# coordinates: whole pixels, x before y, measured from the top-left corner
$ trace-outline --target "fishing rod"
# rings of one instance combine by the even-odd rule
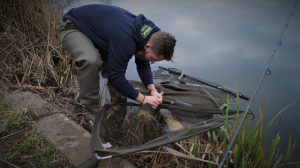
[[[281,33],[280,34],[279,39],[275,47],[272,51],[269,61],[268,61],[262,74],[255,90],[246,108],[245,112],[242,117],[241,122],[240,121],[237,130],[235,131],[233,136],[224,154],[220,163],[219,162],[218,168],[222,168],[225,162],[229,152],[240,130],[248,112],[249,112],[251,106],[258,91],[261,86],[264,79],[266,75],[271,75],[270,65],[274,57],[277,52],[278,48],[283,45],[282,40],[282,38],[285,32],[289,25],[289,23],[292,17],[297,6],[298,0],[295,0],[295,2],[288,18],[286,23],[282,29]]]
[[[184,76],[185,76],[191,79],[202,83],[213,88],[217,89],[230,94],[233,96],[237,96],[237,92],[239,97],[248,101],[250,99],[247,96],[235,90],[224,86],[220,84],[209,81],[208,81],[191,76],[188,75],[184,73],[180,70],[175,68],[168,68],[160,66],[158,67],[160,68],[170,72],[171,73],[178,75],[179,75],[178,80],[183,83],[181,84],[185,84],[189,85],[189,84],[183,81],[182,78]],[[198,84],[191,84],[196,86]]]

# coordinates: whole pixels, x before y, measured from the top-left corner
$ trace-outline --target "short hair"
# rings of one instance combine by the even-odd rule
[[[176,44],[176,40],[174,36],[167,32],[162,31],[158,31],[154,33],[150,36],[149,42],[152,44],[154,53],[159,55],[163,55],[164,57],[167,61],[171,61],[173,56],[174,50],[174,48]]]

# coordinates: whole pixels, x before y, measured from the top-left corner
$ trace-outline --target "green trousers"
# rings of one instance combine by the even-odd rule
[[[99,74],[100,70],[102,77],[107,78],[108,76],[107,66],[107,62],[103,61],[102,57],[98,50],[90,39],[84,34],[78,30],[68,21],[65,22],[61,21],[59,28],[59,37],[63,45],[63,48],[67,50],[71,53],[73,65],[75,66],[77,79],[79,86],[79,95],[83,103],[86,107],[89,112],[96,113],[100,110],[99,81],[100,79]],[[119,92],[109,85],[108,84],[108,88],[111,96],[111,102],[117,103],[127,101]]]

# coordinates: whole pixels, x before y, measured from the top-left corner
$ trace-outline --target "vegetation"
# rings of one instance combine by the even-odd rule
[[[62,102],[63,98],[68,96],[72,98],[75,94],[74,85],[72,81],[72,75],[69,55],[63,52],[56,32],[61,11],[57,9],[50,8],[49,1],[45,0],[40,1],[34,0],[23,1],[19,0],[15,1],[3,1],[0,6],[0,66],[0,89],[3,90],[29,90],[44,95],[53,101]],[[58,152],[56,152],[55,148],[49,144],[37,132],[34,121],[23,111],[13,109],[4,103],[1,94],[0,99],[0,167],[71,167]],[[56,103],[59,105],[63,103]]]
[[[1,19],[0,28],[0,52],[1,56],[0,63],[1,68],[0,71],[0,84],[6,84],[2,86],[9,86],[9,89],[30,89],[48,96],[55,96],[56,99],[62,96],[75,96],[75,85],[74,85],[70,58],[68,54],[63,52],[62,47],[58,39],[57,32],[59,19],[61,15],[61,10],[51,7],[48,0],[44,0],[40,1],[36,0],[32,0],[24,1],[18,0],[16,1],[10,1],[2,2],[0,9],[0,15]]]
[[[27,116],[25,111],[18,111],[13,109],[3,102],[2,96],[0,96],[0,156],[0,167],[71,167],[69,163],[62,158],[64,158],[56,150],[53,146],[46,142],[37,131],[35,126],[35,122],[31,118]]]
[[[137,112],[133,112],[133,113],[129,115],[126,115],[123,125],[124,133],[125,133],[123,141],[125,141],[125,144],[130,145],[141,145],[147,142],[148,140],[157,138],[161,135],[161,131],[160,126],[158,121],[153,115],[149,113],[150,112],[145,110],[141,110]]]
[[[147,151],[148,155],[136,155],[131,158],[135,162],[137,166],[145,165],[145,162],[149,157],[156,158],[147,164],[151,167],[155,167],[159,165],[163,167],[168,167],[171,165],[177,167],[217,167],[217,166],[221,159],[223,151],[225,151],[240,121],[239,118],[239,114],[236,115],[236,120],[232,122],[228,121],[228,109],[225,115],[225,125],[219,129],[207,132],[207,133],[192,137],[169,146],[162,147],[157,151]],[[284,154],[279,150],[280,138],[280,134],[278,131],[272,141],[273,142],[266,142],[266,136],[270,130],[274,122],[286,109],[292,105],[292,102],[275,115],[271,121],[264,128],[264,118],[267,111],[267,106],[265,105],[253,128],[250,124],[249,119],[244,122],[228,158],[225,167],[241,167],[245,168],[260,167],[264,168],[279,167],[285,167],[289,166],[294,167],[299,166],[300,162],[291,162],[291,156],[294,150],[295,144],[292,144],[292,139],[290,134],[288,144],[286,144],[286,153]],[[174,156],[170,160],[170,155]]]
[[[63,51],[56,32],[61,11],[50,6],[48,0],[29,0],[25,1],[18,0],[3,2],[0,7],[0,16],[1,20],[0,27],[0,77],[0,85],[8,89],[29,89],[38,93],[43,94],[60,105],[67,100],[73,100],[76,95],[76,89],[73,79],[71,61],[69,55]],[[52,146],[47,143],[36,131],[33,120],[27,116],[25,111],[16,111],[6,105],[0,100],[0,167],[16,167],[20,166],[25,167],[61,167],[69,166],[55,150]],[[217,130],[211,131],[176,143],[161,147],[156,150],[142,152],[141,154],[136,154],[127,158],[138,167],[215,167],[220,160],[222,152],[225,150],[236,128],[239,121],[239,113],[233,123],[225,119],[225,126]],[[238,167],[278,167],[287,165],[291,165],[290,158],[294,147],[290,136],[288,141],[286,154],[280,154],[279,148],[280,136],[278,132],[273,140],[267,148],[264,147],[266,142],[264,141],[267,133],[273,123],[284,110],[279,112],[265,129],[262,125],[267,108],[265,107],[254,128],[249,128],[249,121],[244,123],[228,159],[227,165]],[[229,114],[225,114],[226,119]]]

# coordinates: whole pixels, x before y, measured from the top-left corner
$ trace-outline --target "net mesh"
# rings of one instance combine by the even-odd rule
[[[148,149],[173,142],[222,126],[224,123],[223,115],[226,107],[230,103],[237,103],[234,96],[211,86],[213,83],[206,81],[198,80],[173,70],[169,72],[166,68],[161,68],[153,73],[154,79],[156,86],[159,91],[163,91],[163,102],[159,109],[154,110],[150,106],[146,105],[141,106],[133,102],[128,101],[127,103],[106,105],[101,111],[96,120],[92,131],[93,137],[93,146],[96,152],[103,153],[114,156],[123,155]],[[132,80],[131,84],[142,93],[146,94],[148,92],[144,88],[143,84]],[[230,114],[229,119],[235,118],[235,109],[229,109]],[[225,102],[228,96],[230,102]],[[244,102],[240,99],[239,105]]]

